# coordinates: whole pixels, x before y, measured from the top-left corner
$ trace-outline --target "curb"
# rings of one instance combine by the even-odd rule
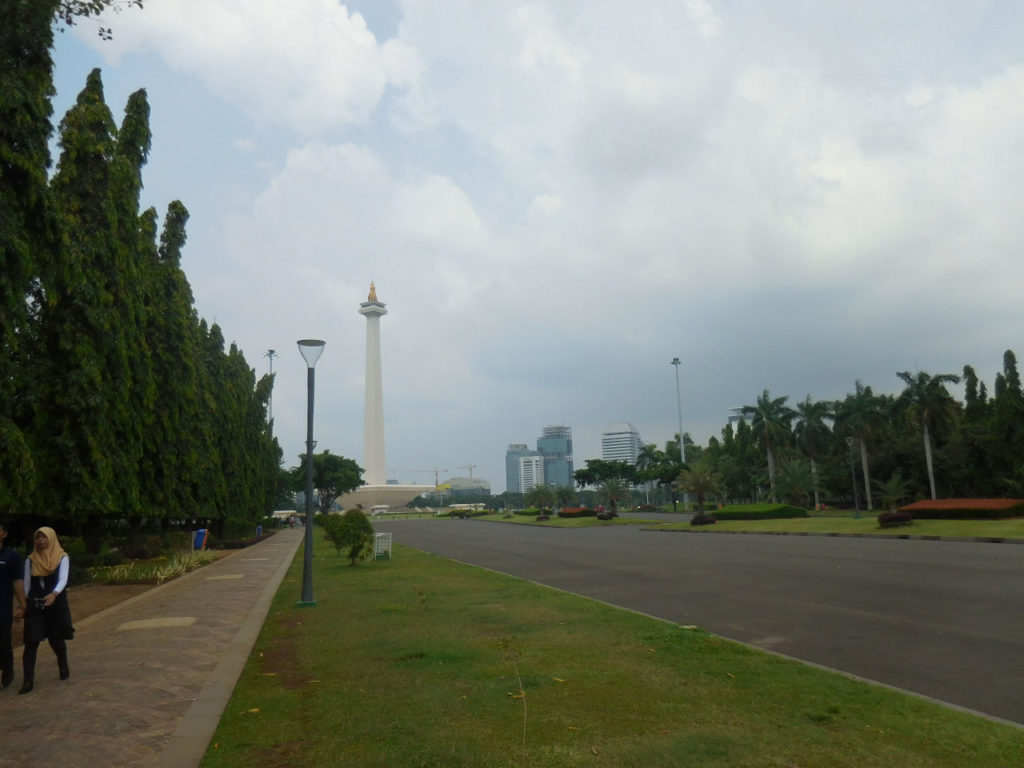
[[[935,535],[860,533],[815,532],[759,531],[688,529],[675,529],[653,528],[647,527],[640,530],[665,533],[680,533],[726,535],[794,536],[840,538],[868,538],[873,539],[968,542],[975,543],[991,543],[1024,544],[1024,539],[1007,537],[947,537]]]

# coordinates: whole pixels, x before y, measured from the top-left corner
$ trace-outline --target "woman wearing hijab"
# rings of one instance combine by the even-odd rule
[[[23,684],[18,694],[30,693],[34,686],[34,672],[38,647],[43,638],[47,639],[57,658],[60,680],[67,680],[70,674],[67,659],[66,639],[72,639],[74,632],[66,592],[70,564],[68,555],[61,547],[55,531],[49,527],[41,527],[34,534],[34,550],[24,562],[24,584],[26,589],[28,610],[25,617],[23,663]]]

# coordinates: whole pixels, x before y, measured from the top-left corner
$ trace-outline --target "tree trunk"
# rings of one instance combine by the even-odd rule
[[[767,457],[770,486],[770,495],[772,503],[777,503],[775,478],[774,465],[774,460],[770,445],[767,449]]]
[[[868,456],[865,442],[862,438],[860,442],[862,469],[863,473],[867,508],[868,511],[872,511],[873,507],[868,464]]]
[[[814,501],[814,507],[815,511],[820,510],[820,504],[816,463],[813,457],[810,458],[811,463],[813,483]]]
[[[923,421],[923,429],[926,463],[930,486],[931,498],[934,501],[937,497],[933,469],[932,450],[929,430],[927,420]]]

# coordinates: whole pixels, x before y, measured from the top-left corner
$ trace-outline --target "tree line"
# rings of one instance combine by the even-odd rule
[[[222,329],[199,318],[181,262],[189,213],[180,201],[170,203],[160,225],[156,209],[139,210],[143,170],[150,148],[149,107],[145,89],[130,95],[119,125],[105,102],[100,70],[94,70],[57,128],[59,158],[51,177],[53,62],[50,54],[55,23],[97,13],[108,1],[27,0],[10,3],[0,33],[0,247],[0,508],[8,518],[31,525],[43,519],[91,532],[124,521],[138,529],[144,520],[205,522],[217,529],[227,520],[258,520],[274,508],[281,452],[266,416],[273,377],[258,378],[234,343],[226,348]]]
[[[1013,350],[1006,351],[991,394],[969,364],[959,373],[896,372],[904,387],[898,395],[878,394],[858,380],[843,400],[813,400],[809,395],[791,406],[788,396],[775,397],[766,389],[752,403],[739,409],[739,421],[730,423],[704,446],[694,445],[686,435],[686,466],[679,462],[678,437],[660,450],[654,445],[645,446],[635,467],[627,472],[632,483],[652,483],[664,491],[698,489],[709,490],[729,501],[786,501],[806,506],[828,503],[875,509],[880,500],[902,501],[946,497],[1024,497],[1024,395]],[[949,388],[963,383],[963,400],[955,398]]]

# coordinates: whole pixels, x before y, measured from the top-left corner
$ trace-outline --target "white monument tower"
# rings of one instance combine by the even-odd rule
[[[359,313],[367,317],[365,387],[363,485],[354,491],[345,494],[338,500],[344,509],[359,507],[367,511],[383,508],[401,508],[421,493],[434,489],[434,486],[406,484],[387,485],[387,479],[383,408],[380,326],[380,318],[387,313],[386,305],[379,301],[372,281],[367,301],[360,304]]]
[[[383,407],[380,329],[380,318],[387,313],[386,305],[378,300],[374,284],[372,281],[367,301],[360,304],[359,313],[367,318],[366,335],[364,430],[364,482],[371,486],[385,485],[387,481]]]

